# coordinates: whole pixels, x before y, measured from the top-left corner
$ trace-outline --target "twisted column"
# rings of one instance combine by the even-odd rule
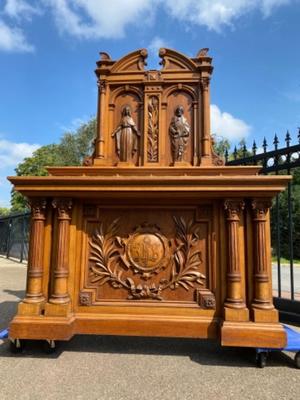
[[[30,205],[32,214],[31,217],[31,223],[30,244],[28,264],[27,284],[26,295],[23,301],[25,303],[39,303],[45,300],[44,296],[42,292],[43,270],[44,242],[44,232],[46,216],[46,199],[42,198],[35,198],[30,200]]]
[[[70,298],[68,292],[69,261],[69,235],[72,207],[72,200],[65,198],[57,198],[52,201],[52,206],[57,209],[58,229],[57,257],[54,272],[53,292],[49,301],[50,303],[57,304],[64,304],[69,302]]]

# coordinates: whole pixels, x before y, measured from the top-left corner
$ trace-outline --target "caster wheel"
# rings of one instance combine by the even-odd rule
[[[43,342],[43,349],[46,354],[51,354],[55,352],[56,350],[56,344],[54,340],[47,340]]]
[[[10,340],[10,349],[11,353],[15,354],[20,353],[23,351],[24,347],[24,341],[20,339],[12,339],[14,340]]]
[[[300,351],[299,351],[295,354],[295,358],[294,359],[296,368],[300,369]]]
[[[262,368],[264,368],[266,366],[267,358],[267,353],[265,352],[261,352],[257,354],[256,361],[257,367]]]

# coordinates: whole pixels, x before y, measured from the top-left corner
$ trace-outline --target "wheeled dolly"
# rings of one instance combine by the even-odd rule
[[[284,328],[286,333],[286,343],[287,343],[285,347],[281,349],[265,348],[256,348],[256,361],[257,367],[262,368],[266,367],[267,361],[268,353],[275,351],[288,351],[296,353],[294,359],[295,363],[295,367],[300,369],[300,332],[298,332],[285,325],[284,324]]]

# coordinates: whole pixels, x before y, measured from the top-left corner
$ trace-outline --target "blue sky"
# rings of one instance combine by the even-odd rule
[[[215,69],[211,84],[211,104],[212,133],[226,137],[235,145],[244,136],[249,144],[255,139],[260,145],[264,135],[270,143],[276,131],[283,144],[285,130],[289,129],[295,141],[297,128],[300,124],[300,0],[294,0],[72,0],[0,0],[0,207],[9,205],[10,187],[6,180],[6,175],[13,175],[16,164],[40,145],[57,142],[64,131],[76,129],[79,124],[96,113],[96,80],[93,72],[99,51],[107,51],[114,60],[135,49],[146,47],[150,54],[148,63],[150,68],[158,67],[158,47],[172,48],[194,57],[200,48],[209,47]]]

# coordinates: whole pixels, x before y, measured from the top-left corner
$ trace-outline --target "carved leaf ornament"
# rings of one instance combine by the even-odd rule
[[[196,285],[204,286],[206,277],[199,271],[199,267],[202,262],[201,252],[198,247],[199,237],[197,226],[190,220],[187,224],[183,218],[173,217],[176,229],[176,238],[168,242],[159,231],[157,226],[144,223],[135,229],[135,232],[126,239],[117,236],[119,219],[114,220],[104,233],[102,222],[89,243],[90,247],[90,282],[101,286],[108,282],[114,289],[122,288],[128,290],[128,299],[146,299],[163,300],[162,294],[164,290],[169,289],[174,290],[181,287],[188,291]],[[170,265],[170,274],[168,279],[164,278],[157,283],[150,279],[155,275],[166,269]],[[125,275],[129,269],[147,282],[143,283],[136,283],[132,277]],[[170,250],[176,248],[171,252]]]

